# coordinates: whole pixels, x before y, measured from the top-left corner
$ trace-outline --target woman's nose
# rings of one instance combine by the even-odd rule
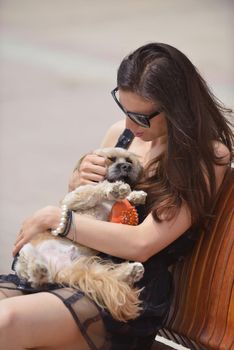
[[[139,128],[141,127],[134,122],[128,117],[126,115],[126,128],[129,129],[135,134],[137,133]]]

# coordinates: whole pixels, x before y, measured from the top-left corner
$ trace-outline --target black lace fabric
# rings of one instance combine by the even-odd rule
[[[63,302],[68,308],[72,314],[87,344],[87,348],[83,350],[111,350],[111,345],[110,338],[107,332],[103,322],[101,313],[99,308],[87,297],[82,293],[71,288],[63,288],[49,292],[60,298]]]
[[[0,292],[1,292],[0,296],[0,300],[4,298],[8,298],[16,296],[18,296],[22,295],[22,292],[19,290],[17,290],[15,289],[16,285],[12,282],[5,281],[1,279],[1,275],[0,278]]]
[[[70,311],[76,323],[86,342],[86,347],[81,350],[109,350],[112,348],[109,334],[108,333],[103,322],[100,309],[87,297],[82,293],[72,288],[65,287],[47,291],[53,294],[62,300],[64,304]],[[29,293],[29,290],[24,290],[20,281],[15,275],[0,275],[0,299],[23,295]]]

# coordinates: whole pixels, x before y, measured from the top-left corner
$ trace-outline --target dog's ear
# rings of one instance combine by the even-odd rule
[[[101,156],[105,158],[107,167],[108,167],[115,161],[117,156],[114,147],[110,147],[112,148],[106,148],[98,149],[94,151],[95,154]]]
[[[144,173],[144,169],[143,166],[140,165],[139,169],[139,173],[137,182],[139,182],[142,178]]]
[[[107,157],[106,159],[106,163],[107,167],[111,166],[113,164],[114,160],[112,157]]]
[[[115,152],[115,148],[113,147],[110,147],[106,148],[100,148],[95,150],[94,153],[94,154],[105,157],[106,159],[109,155],[110,156]]]

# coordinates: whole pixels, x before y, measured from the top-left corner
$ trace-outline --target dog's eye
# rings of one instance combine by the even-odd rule
[[[126,158],[126,162],[131,163],[132,165],[132,160],[130,158]]]
[[[115,162],[116,161],[116,157],[108,157],[108,158],[111,162]]]

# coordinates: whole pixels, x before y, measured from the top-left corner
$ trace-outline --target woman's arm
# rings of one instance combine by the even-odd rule
[[[191,225],[191,215],[189,210],[184,202],[179,210],[177,215],[171,220],[163,220],[161,223],[155,222],[151,214],[147,216],[143,223],[138,226],[132,226],[101,222],[92,220],[80,215],[75,216],[77,231],[77,242],[79,243],[109,254],[115,256],[130,260],[145,261],[152,256],[164,248],[175,240],[187,230]],[[216,154],[223,159],[222,165],[214,165],[217,191],[219,189],[226,171],[230,157],[230,153],[225,145],[221,144],[216,144]],[[71,238],[73,233],[68,233]]]
[[[183,204],[175,217],[171,220],[165,220],[160,223],[155,222],[151,214],[145,219],[143,223],[138,226],[131,226],[111,223],[94,220],[78,214],[74,215],[76,227],[76,241],[81,244],[115,256],[130,260],[145,261],[153,255],[161,250],[172,242],[185,232],[191,225],[191,215],[185,203]],[[37,233],[53,228],[57,227],[60,220],[61,212],[59,208],[49,207],[38,212],[24,223],[21,232],[14,250],[14,254],[31,238]],[[227,165],[215,165],[215,172],[217,188],[218,189],[223,179]],[[222,152],[226,160],[230,156],[224,148]],[[73,232],[69,232],[68,238],[73,239]]]
[[[184,205],[180,210],[178,215],[172,221],[164,221],[160,223],[155,222],[151,214],[145,219],[143,223],[137,226],[133,226],[100,221],[78,214],[74,215],[76,230],[76,234],[71,230],[66,238],[75,239],[78,243],[108,254],[129,260],[140,261],[145,261],[150,257],[168,245],[183,233],[191,224],[190,214]],[[15,255],[22,247],[26,243],[38,233],[44,232],[52,228],[56,228],[60,221],[61,212],[60,208],[50,206],[41,209],[23,223],[22,228],[16,242],[13,253]]]
[[[147,216],[143,223],[137,226],[132,226],[99,221],[93,220],[81,215],[75,215],[76,232],[75,236],[78,243],[106,253],[115,256],[125,259],[143,262],[161,250],[175,240],[191,226],[191,217],[189,211],[184,204],[181,208],[178,215],[172,221],[164,221],[160,223],[155,222],[151,214]],[[71,231],[68,236],[68,238],[72,238],[75,233]]]

